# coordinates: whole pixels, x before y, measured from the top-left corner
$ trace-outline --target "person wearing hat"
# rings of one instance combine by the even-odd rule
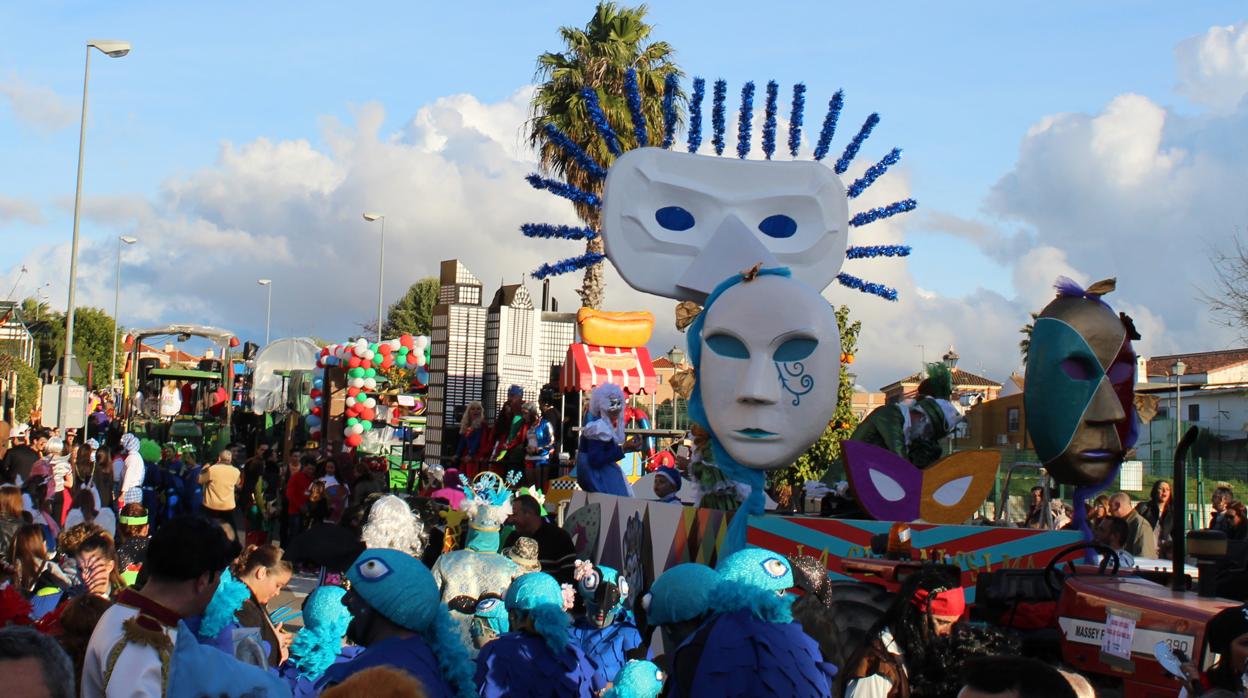
[[[1189,662],[1182,665],[1185,674],[1184,687],[1179,695],[1184,698],[1215,689],[1222,689],[1241,695],[1248,683],[1248,604],[1224,609],[1212,618],[1206,626],[1206,638],[1209,650],[1219,656],[1218,661],[1202,674],[1196,666]]]
[[[928,378],[921,382],[916,399],[878,407],[866,416],[851,435],[850,440],[866,443],[892,451],[921,469],[929,467],[942,457],[940,440],[951,432],[962,418],[951,402],[952,378],[948,368],[941,364],[935,363],[928,366]]]
[[[349,662],[329,666],[317,684],[317,691],[341,683],[354,674],[376,666],[388,665],[406,672],[420,681],[431,698],[467,698],[476,694],[471,672],[471,661],[445,606],[440,601],[438,588],[428,569],[418,560],[403,552],[387,549],[370,549],[361,554],[346,573],[352,588],[342,600],[353,617],[346,630],[348,639],[366,649]]]
[[[140,448],[140,441],[134,434],[126,433],[121,438],[121,445],[125,452],[124,461],[121,478],[121,494],[118,506],[123,507],[128,503],[143,503],[143,485],[146,467],[143,457],[139,452]]]
[[[605,687],[606,682],[595,666],[569,637],[569,619],[563,608],[563,595],[558,581],[541,571],[521,575],[508,588],[505,600],[512,630],[486,645],[477,658],[475,681],[481,698],[525,697],[588,698],[598,695]]]
[[[642,637],[629,612],[630,590],[627,580],[613,568],[595,564],[587,560],[578,560],[575,564],[576,589],[583,601],[585,613],[574,621],[570,633],[573,640],[591,661],[596,664],[603,677],[615,677],[623,668],[630,654],[642,645]]]
[[[662,645],[668,654],[655,658],[655,663],[662,667],[670,667],[669,658],[682,643],[699,628],[710,615],[710,595],[719,581],[719,576],[711,567],[697,563],[681,563],[666,570],[653,582],[648,593],[640,601],[648,636],[650,629],[657,628],[661,631]]]
[[[362,648],[352,645],[344,645],[343,641],[352,618],[351,613],[343,603],[347,590],[337,586],[321,586],[307,596],[302,607],[303,628],[296,633],[289,647],[290,657],[280,668],[280,676],[290,684],[293,698],[309,698],[316,695],[316,683],[330,666],[348,662],[362,652]]]
[[[662,466],[655,470],[654,485],[654,491],[660,502],[681,504],[681,501],[677,495],[681,487],[682,477],[680,471],[670,466]]]
[[[518,566],[520,574],[541,571],[538,543],[533,539],[526,537],[518,537],[512,546],[506,548],[501,552]]]
[[[41,456],[36,449],[28,442],[31,431],[29,426],[25,424],[19,424],[10,434],[11,444],[0,462],[0,481],[17,484],[30,478],[31,469]]]
[[[919,570],[904,582],[892,605],[870,631],[867,642],[851,657],[840,677],[843,698],[896,698],[910,695],[910,687],[916,676],[933,671],[946,671],[937,652],[935,639],[949,636],[966,609],[964,591],[950,574],[939,568],[930,567]]]
[[[503,597],[487,592],[475,603],[470,633],[474,647],[479,650],[483,648],[498,637],[510,630],[509,618]]]
[[[715,569],[719,579],[708,599],[710,618],[673,652],[667,695],[675,697],[711,696],[740,697],[769,695],[796,698],[821,698],[832,695],[836,667],[824,662],[819,646],[791,616],[793,596],[785,592],[795,584],[791,564],[783,555],[763,548],[746,548],[721,559]]]

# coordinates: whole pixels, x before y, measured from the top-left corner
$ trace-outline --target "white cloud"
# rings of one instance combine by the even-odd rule
[[[15,118],[42,133],[50,133],[68,127],[79,114],[71,104],[49,88],[43,86],[30,84],[11,72],[8,76],[0,81],[0,96],[5,97]]]
[[[1195,102],[1222,111],[1233,110],[1248,91],[1248,21],[1234,25],[1212,27],[1203,34],[1188,38],[1178,44],[1175,51],[1179,80],[1177,91]]]
[[[15,222],[21,222],[36,225],[43,223],[44,219],[39,207],[32,202],[26,200],[0,194],[0,225]]]

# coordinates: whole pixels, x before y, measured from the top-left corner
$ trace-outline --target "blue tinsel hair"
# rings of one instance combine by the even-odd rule
[[[567,648],[569,635],[568,630],[570,623],[567,613],[561,608],[551,605],[542,605],[520,612],[528,615],[533,620],[535,631],[546,641],[547,645],[556,656],[562,654]]]
[[[338,587],[321,587],[313,592],[305,603],[304,614],[305,625],[294,637],[290,646],[290,660],[304,678],[315,683],[333,663],[341,651],[342,642],[352,618],[350,613],[341,601],[346,591]]]
[[[765,471],[747,468],[736,461],[720,445],[711,428],[701,396],[701,383],[702,333],[705,319],[710,309],[723,293],[744,281],[744,275],[735,274],[719,284],[708,297],[702,311],[688,328],[688,349],[695,376],[694,389],[688,403],[688,412],[690,419],[698,424],[710,435],[715,465],[732,480],[750,486],[750,494],[732,518],[720,554],[727,555],[745,547],[748,515],[760,515],[764,513],[765,505],[764,487]],[[759,269],[758,276],[774,275],[791,278],[791,271],[786,267]]]
[[[438,604],[433,621],[424,638],[437,658],[443,677],[460,698],[471,698],[477,695],[477,691],[474,677],[474,664],[462,642],[458,626],[451,617],[445,605]]]
[[[714,614],[730,613],[741,610],[749,610],[754,616],[763,621],[775,623],[788,623],[793,621],[791,608],[794,598],[790,594],[779,595],[774,591],[760,588],[736,581],[725,580],[719,583],[712,594],[710,603]]]
[[[210,640],[216,638],[224,629],[235,622],[235,615],[251,595],[250,589],[245,584],[234,577],[228,567],[222,574],[217,588],[205,611],[198,633],[199,639]]]

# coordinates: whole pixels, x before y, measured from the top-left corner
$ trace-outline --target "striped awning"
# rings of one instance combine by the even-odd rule
[[[628,348],[606,347],[573,342],[568,348],[561,377],[561,391],[566,392],[589,391],[598,386],[609,383],[615,384],[634,394],[643,392],[653,394],[657,384],[656,376],[648,350],[644,347]]]

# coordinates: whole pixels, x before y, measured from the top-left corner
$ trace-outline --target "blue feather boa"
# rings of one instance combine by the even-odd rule
[[[221,576],[217,589],[206,609],[197,634],[201,640],[213,640],[230,625],[236,622],[236,613],[251,595],[250,589],[242,582],[236,579],[228,569]]]
[[[741,610],[748,610],[756,617],[763,621],[775,623],[788,623],[793,621],[791,609],[793,597],[787,594],[782,596],[773,591],[734,581],[722,581],[712,594],[711,607],[715,614],[731,613]]]

